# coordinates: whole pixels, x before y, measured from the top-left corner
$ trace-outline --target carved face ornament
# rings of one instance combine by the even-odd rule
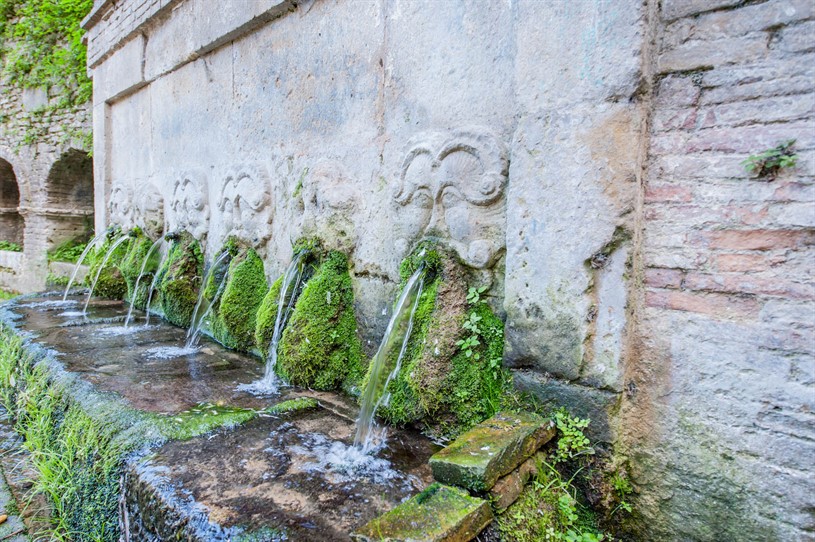
[[[449,137],[427,136],[411,147],[401,169],[401,189],[395,198],[400,205],[410,208],[404,220],[412,237],[438,238],[453,247],[464,261],[476,268],[490,267],[500,254],[505,244],[505,205],[504,192],[507,181],[508,163],[503,145],[488,132],[472,129],[455,132]]]
[[[173,217],[172,227],[178,229],[184,229],[188,231],[197,239],[202,239],[208,230],[210,212],[206,189],[206,181],[203,173],[189,171],[184,173],[175,181],[172,200],[170,207]]]
[[[129,228],[132,224],[134,210],[133,205],[133,196],[131,187],[120,183],[114,186],[112,190],[109,202],[109,218],[110,223],[122,226],[124,228]]]
[[[218,207],[222,214],[224,228],[227,235],[233,235],[251,243],[256,247],[269,238],[271,234],[269,226],[272,220],[272,213],[269,204],[270,197],[268,192],[269,180],[266,171],[256,167],[246,167],[239,170],[235,173],[227,176],[221,195]]]

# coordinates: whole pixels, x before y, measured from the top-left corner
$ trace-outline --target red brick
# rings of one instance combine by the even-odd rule
[[[692,199],[692,192],[690,188],[674,184],[667,184],[663,185],[650,185],[645,189],[645,202],[690,202]]]
[[[673,290],[661,290],[649,289],[646,293],[646,306],[653,308],[657,308],[702,314],[720,319],[738,318],[751,319],[758,317],[761,305],[756,299],[747,297],[739,297],[730,295],[713,293],[696,293]]]
[[[791,230],[723,230],[706,234],[710,247],[716,249],[741,250],[766,250],[798,248],[815,244],[815,232],[811,231]]]
[[[766,271],[786,261],[786,257],[780,255],[774,256],[770,256],[762,254],[719,254],[715,259],[715,266],[718,271],[729,272],[761,272]]]
[[[683,287],[691,290],[724,293],[778,296],[795,299],[815,299],[815,289],[813,285],[794,282],[777,277],[756,277],[739,273],[710,274],[689,272],[684,278]]]
[[[656,288],[670,288],[677,289],[681,286],[684,275],[684,271],[676,269],[656,268],[650,268],[645,270],[645,281],[646,285]]]

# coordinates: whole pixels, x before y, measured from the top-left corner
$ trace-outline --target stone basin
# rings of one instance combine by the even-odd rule
[[[439,448],[414,431],[391,429],[386,446],[371,456],[362,455],[351,446],[358,407],[354,401],[338,394],[287,387],[276,397],[257,397],[236,388],[262,376],[263,364],[255,357],[230,351],[203,336],[197,352],[170,358],[155,357],[156,348],[183,346],[187,332],[155,317],[148,328],[143,327],[144,313],[137,310],[133,331],[121,329],[127,306],[121,302],[93,300],[85,316],[64,314],[81,310],[85,297],[70,297],[68,306],[57,303],[59,296],[26,297],[5,305],[1,316],[48,350],[52,358],[95,389],[110,394],[125,407],[168,416],[189,416],[204,404],[260,410],[286,400],[305,396],[317,399],[316,408],[258,417],[235,427],[222,427],[199,437],[161,442],[128,458],[122,482],[120,521],[126,541],[174,539],[202,540],[350,540],[349,533],[421,491],[433,480],[427,460]]]

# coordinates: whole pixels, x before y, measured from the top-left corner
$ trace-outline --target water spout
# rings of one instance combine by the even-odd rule
[[[84,306],[82,311],[83,315],[86,314],[88,306],[92,297],[97,282],[109,259],[113,253],[121,244],[130,239],[129,235],[122,234],[111,246],[106,253],[98,269],[93,281]]]
[[[219,255],[205,275],[199,291],[199,295],[193,313],[190,327],[187,334],[186,349],[191,349],[197,345],[202,330],[203,324],[210,313],[212,308],[212,303],[208,303],[207,308],[201,313],[201,308],[206,300],[204,295],[209,281],[224,260],[230,257],[229,251],[225,251]],[[220,283],[213,301],[218,297],[226,282],[227,277],[227,273],[225,273]]]
[[[169,255],[169,249],[163,253],[157,267],[157,271],[154,275],[149,288],[147,302],[145,308],[146,317],[145,318],[145,326],[149,326],[150,316],[150,309],[152,298],[160,276],[160,272],[165,262]]]
[[[163,236],[156,240],[147,252],[145,257],[135,284],[132,296],[131,295],[130,305],[127,316],[125,320],[124,327],[127,328],[131,319],[136,297],[138,293],[138,289],[140,281],[145,272],[146,267],[154,251],[159,247],[160,247],[163,241]]]
[[[278,307],[272,336],[266,361],[264,378],[247,385],[241,385],[238,389],[262,395],[277,393],[279,385],[278,378],[275,372],[278,354],[278,347],[283,331],[294,306],[298,292],[302,285],[304,277],[305,261],[308,251],[304,250],[296,254],[294,258],[284,273],[278,298]]]
[[[64,293],[62,301],[67,301],[67,297],[81,265],[86,257],[97,242],[107,234],[107,232],[103,232],[89,241],[78,259]]]
[[[415,313],[424,285],[424,267],[419,267],[409,279],[400,296],[379,347],[371,362],[370,375],[362,395],[362,402],[354,442],[354,446],[367,453],[374,448],[377,435],[374,418],[378,407],[389,402],[390,396],[387,388],[392,379],[398,374],[408,345],[413,326]],[[386,365],[391,356],[393,348],[400,343],[400,349],[392,369],[388,373]]]

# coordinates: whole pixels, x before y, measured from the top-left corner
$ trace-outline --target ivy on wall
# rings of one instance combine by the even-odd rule
[[[82,41],[84,31],[80,26],[81,20],[86,16],[93,4],[93,0],[0,0],[0,55],[3,61],[3,75],[5,80],[24,88],[43,87],[58,91],[61,100],[60,107],[67,107],[85,103],[90,99],[92,87],[86,72],[86,48]]]
[[[4,124],[13,120],[13,125],[6,128],[6,135],[15,135],[18,145],[32,145],[47,138],[52,124],[64,123],[61,144],[68,140],[78,140],[85,149],[91,149],[91,135],[89,131],[79,130],[64,119],[63,113],[72,113],[91,99],[92,83],[86,72],[86,47],[82,40],[85,31],[79,25],[93,5],[93,0],[0,0],[0,76],[3,85],[24,89],[38,88],[46,90],[50,99],[48,104],[31,111],[20,111],[13,119],[0,114],[0,121]]]

